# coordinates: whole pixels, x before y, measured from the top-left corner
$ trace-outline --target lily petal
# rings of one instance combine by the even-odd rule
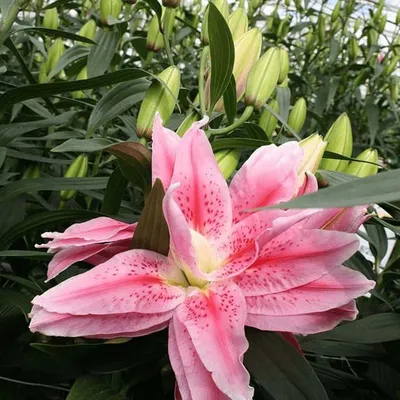
[[[282,292],[260,296],[246,297],[247,311],[252,314],[264,314],[268,319],[270,316],[307,314],[317,312],[327,311],[333,308],[337,308],[366,293],[375,286],[375,282],[367,279],[359,272],[340,266],[332,270],[320,278],[305,285]]]
[[[355,302],[356,301],[352,300],[349,303],[343,306],[326,311],[317,313],[304,314],[285,316],[274,316],[266,317],[262,315],[252,314],[247,314],[246,325],[262,330],[275,331],[283,331],[301,334],[311,334],[318,333],[330,330],[337,326],[341,321],[346,320],[351,321],[355,319],[358,313]]]
[[[168,321],[171,319],[173,312],[146,314],[134,313],[103,315],[76,315],[52,313],[38,306],[34,306],[30,315],[32,319],[30,325],[31,332],[38,332],[50,336],[79,337],[93,337],[104,338],[127,337],[140,336],[141,333],[146,334],[150,330],[160,330],[160,325],[166,326]]]
[[[91,244],[91,245],[76,247],[69,247],[62,249],[54,255],[48,266],[47,277],[48,278],[46,282],[54,278],[59,274],[65,270],[70,266],[76,262],[85,260],[97,254],[108,247],[108,244]]]
[[[231,226],[232,216],[231,201],[227,184],[220,171],[209,142],[205,134],[199,127],[199,123],[194,123],[192,127],[183,137],[177,152],[175,166],[171,184],[180,183],[175,193],[175,199],[191,228],[203,235],[211,241],[217,242],[228,234]]]
[[[359,244],[356,235],[339,232],[319,230],[304,230],[293,227],[269,242],[260,250],[259,257],[256,262],[234,279],[246,296],[254,296],[281,292],[293,288],[304,285],[317,279],[329,272],[332,268],[336,267],[352,256],[358,250]]]
[[[188,297],[177,309],[177,317],[187,330],[199,357],[206,369],[212,374],[212,378],[219,389],[233,400],[244,400],[251,399],[253,395],[253,389],[249,385],[250,376],[243,365],[243,356],[248,347],[248,343],[245,336],[244,329],[246,314],[245,300],[239,288],[232,282],[222,282],[211,285],[205,290],[194,290]]]
[[[186,328],[175,315],[171,321],[169,327],[169,337],[168,344],[169,358],[177,380],[179,392],[182,400],[229,400],[229,398],[218,389],[213,380],[210,372],[206,370],[198,355]]]
[[[303,151],[297,143],[293,142],[289,142],[277,147],[274,145],[263,146],[256,150],[241,168],[233,178],[229,188],[232,200],[233,214],[233,222],[237,223],[248,215],[244,211],[249,209],[276,204],[293,198],[297,191],[298,179],[297,172],[297,168],[303,157]]]
[[[173,131],[164,127],[160,116],[158,112],[154,120],[152,138],[153,141],[152,146],[152,182],[154,183],[157,178],[159,178],[163,184],[166,191],[170,184],[173,173],[177,149],[181,138]]]
[[[36,245],[37,248],[46,248],[55,249],[67,246],[76,246],[116,241],[119,240],[128,239],[132,237],[136,224],[128,224],[106,217],[100,217],[82,223],[74,224],[68,228],[63,233],[55,232],[47,232],[42,234],[42,238],[48,238],[53,240],[45,244]]]
[[[304,174],[304,178],[302,184],[297,193],[296,197],[298,197],[312,193],[317,191],[318,189],[318,182],[315,176],[311,173],[307,171]]]
[[[118,254],[109,260],[80,275],[76,276],[65,281],[41,295],[34,298],[32,303],[42,307],[48,311],[61,314],[84,315],[90,314],[95,315],[116,314],[136,312],[148,314],[171,311],[185,299],[185,289],[180,286],[169,285],[167,281],[172,275],[176,273],[175,268],[170,265],[166,257],[147,250],[130,250],[123,253]],[[172,276],[175,281],[176,276]]]

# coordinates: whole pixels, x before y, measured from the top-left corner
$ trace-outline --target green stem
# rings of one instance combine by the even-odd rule
[[[252,114],[254,110],[254,106],[248,105],[245,109],[243,113],[239,119],[238,119],[232,124],[226,127],[217,129],[209,129],[207,134],[212,135],[227,134],[229,133],[243,124],[249,119]]]
[[[209,47],[207,46],[203,48],[203,49],[200,60],[199,73],[198,81],[199,85],[199,102],[201,114],[202,118],[205,114],[206,116],[205,97],[205,84],[204,77],[206,65],[206,62],[208,57],[209,51]]]

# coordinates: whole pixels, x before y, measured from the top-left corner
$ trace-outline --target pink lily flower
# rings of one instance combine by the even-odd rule
[[[245,325],[264,330],[304,334],[315,333],[331,329],[343,320],[352,320],[358,315],[354,299],[368,292],[375,285],[360,273],[340,265],[358,250],[358,241],[355,234],[324,229],[320,220],[309,223],[320,210],[266,210],[251,212],[245,210],[279,203],[293,198],[298,190],[297,168],[303,156],[301,148],[293,142],[277,147],[273,145],[258,148],[234,177],[229,187],[220,172],[207,137],[200,128],[206,121],[197,122],[181,139],[172,131],[162,127],[161,120],[157,116],[153,131],[153,180],[160,178],[166,190],[162,206],[170,233],[170,251],[168,257],[146,250],[129,250],[118,254],[87,272],[69,279],[33,299],[30,330],[52,336],[101,338],[132,337],[144,335],[169,327],[169,358],[177,380],[176,397],[184,400],[213,399],[247,400],[253,397],[249,374],[243,364],[243,356],[248,347],[244,329]],[[293,336],[284,334],[289,341]]]

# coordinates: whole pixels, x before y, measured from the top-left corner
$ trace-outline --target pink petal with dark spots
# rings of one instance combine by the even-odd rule
[[[252,399],[254,389],[249,386],[250,375],[243,365],[243,356],[248,347],[244,332],[244,325],[246,317],[246,309],[245,300],[239,288],[233,282],[222,282],[211,285],[204,291],[195,289],[177,309],[177,317],[187,330],[199,357],[207,371],[211,372],[212,378],[219,389],[232,400],[243,400]]]
[[[32,303],[42,307],[48,311],[62,314],[83,315],[91,314],[95,315],[116,314],[135,312],[148,314],[171,311],[185,299],[185,289],[180,286],[172,286],[167,283],[168,277],[175,273],[175,268],[170,265],[166,257],[147,250],[130,250],[115,256],[108,261],[95,267],[89,271],[65,281],[41,295],[34,298]]]

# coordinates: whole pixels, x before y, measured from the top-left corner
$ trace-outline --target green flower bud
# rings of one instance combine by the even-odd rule
[[[393,50],[395,54],[395,55],[400,56],[400,36],[397,36],[394,41],[394,46]]]
[[[76,78],[77,82],[79,80],[83,80],[87,79],[87,66],[85,66],[79,73]],[[82,91],[76,91],[72,92],[72,97],[75,99],[80,99],[85,97],[85,93]]]
[[[151,136],[153,123],[157,110],[165,124],[168,121],[172,114],[175,107],[176,100],[179,94],[180,88],[180,73],[179,68],[170,66],[159,74],[158,77],[164,84],[155,79],[147,91],[140,108],[137,120],[137,133],[138,137],[145,137],[150,140]]]
[[[399,8],[397,13],[396,16],[395,24],[398,25],[400,25],[400,8]]]
[[[101,22],[105,25],[109,25],[109,18],[116,20],[118,19],[122,9],[122,1],[120,0],[101,0],[100,3],[100,18]]]
[[[347,174],[353,175],[361,178],[369,176],[374,175],[378,172],[378,166],[376,165],[361,162],[351,161],[348,166],[344,172]],[[378,162],[378,151],[370,148],[357,155],[356,159],[362,161],[366,161],[376,163]]]
[[[226,180],[233,174],[237,167],[239,163],[240,157],[240,149],[228,149],[226,150],[218,151],[215,155],[219,168],[222,174]]]
[[[311,51],[314,49],[314,45],[316,40],[316,37],[314,31],[311,29],[307,32],[306,37],[306,51],[310,52]]]
[[[264,130],[269,140],[272,140],[272,137],[278,123],[278,119],[267,109],[265,109],[261,115],[259,122],[259,126]],[[268,104],[268,105],[275,113],[279,114],[279,103],[276,99],[272,99]]]
[[[188,114],[179,127],[176,132],[178,135],[182,137],[192,125],[194,122],[199,121],[200,117],[200,116],[196,111],[192,111],[192,112]]]
[[[341,8],[341,0],[338,0],[332,12],[331,17],[331,22],[334,23],[338,18],[340,14]]]
[[[251,9],[253,10],[257,10],[260,6],[262,2],[261,0],[250,0],[250,4],[249,4]]]
[[[53,29],[58,29],[60,21],[59,22],[59,17],[58,12],[56,7],[53,8],[49,9],[48,8],[45,12],[43,20],[42,25],[44,28]]]
[[[354,86],[357,87],[365,83],[365,82],[369,76],[369,74],[368,70],[364,70],[359,73],[354,81]]]
[[[284,48],[280,48],[279,50],[281,66],[280,71],[278,82],[279,83],[281,83],[287,78],[289,70],[289,57],[288,53]]]
[[[389,76],[393,73],[400,59],[400,57],[395,55],[394,55],[384,68],[383,72],[384,76],[388,77]]]
[[[305,139],[301,140],[299,144],[303,151],[304,155],[300,165],[298,169],[298,175],[300,176],[306,172],[310,172],[314,174],[317,171],[327,145],[327,142],[324,141],[321,135],[317,134],[313,134]]]
[[[248,26],[248,18],[246,13],[243,7],[240,7],[234,11],[229,17],[228,21],[228,25],[230,29],[232,36],[233,40],[235,41],[242,35],[246,32],[247,32]]]
[[[360,49],[357,41],[356,38],[352,37],[349,41],[348,45],[348,49],[350,60],[353,61],[357,58],[360,51]]]
[[[341,26],[341,21],[339,20],[337,20],[333,22],[331,26],[331,30],[332,34],[333,34],[339,31],[339,30]]]
[[[85,154],[81,154],[73,161],[67,169],[64,177],[69,178],[75,178],[86,177],[88,170],[88,156]],[[66,201],[71,199],[75,196],[76,192],[75,190],[62,190],[60,193],[60,197],[62,201]]]
[[[149,50],[154,51],[156,52],[164,48],[164,39],[162,34],[159,28],[159,22],[158,18],[155,14],[150,22],[148,30],[146,43],[148,51]]]
[[[377,7],[376,11],[374,13],[373,17],[373,21],[376,23],[380,21],[381,19],[382,14],[384,6],[384,0],[380,0]]]
[[[295,4],[296,10],[300,12],[303,10],[301,3],[301,0],[294,0]]]
[[[391,100],[394,102],[396,102],[399,96],[399,82],[397,77],[392,76],[390,81],[389,84],[389,88]]]
[[[354,9],[355,4],[355,0],[350,0],[346,3],[345,8],[345,13],[348,18],[352,13]]]
[[[345,156],[351,157],[352,153],[353,142],[351,124],[349,119],[346,113],[343,113],[334,123],[329,130],[325,137],[325,139],[328,143],[326,150],[332,152]],[[321,169],[343,172],[347,167],[349,162],[345,160],[327,159],[323,159],[320,164]]]
[[[384,30],[386,25],[387,20],[387,16],[385,15],[381,17],[378,24],[378,29],[377,29],[379,33],[383,33]]]
[[[361,25],[361,19],[362,18],[358,17],[355,22],[354,25],[354,33],[356,33],[359,29]]]
[[[276,48],[270,48],[253,66],[250,70],[246,84],[245,97],[245,101],[246,105],[253,105],[256,109],[262,107],[273,93],[277,85],[280,73],[280,51]]]
[[[324,16],[321,13],[318,19],[318,36],[320,43],[323,43],[325,41],[326,35],[326,24]]]
[[[162,0],[162,3],[164,7],[171,8],[176,8],[180,6],[180,4],[181,0]]]
[[[36,179],[40,177],[40,170],[38,166],[33,164],[31,164],[25,171],[21,179]]]
[[[175,22],[176,10],[171,8],[167,9],[166,8],[162,19],[163,23],[163,29],[166,34],[166,38],[168,41],[170,37],[173,30],[174,22]]]
[[[295,104],[290,112],[288,119],[288,123],[293,129],[296,133],[300,132],[304,125],[306,119],[307,111],[307,106],[306,102],[304,98],[300,98]]]
[[[285,0],[285,6],[288,7],[290,6],[290,0]]]
[[[63,54],[65,50],[63,41],[60,37],[59,39],[58,37],[48,51],[47,68],[47,73],[49,73],[57,64],[59,60]]]
[[[235,79],[236,87],[236,95],[237,101],[240,101],[245,92],[246,84],[250,70],[259,57],[260,55],[262,43],[262,38],[261,31],[257,28],[253,28],[244,34],[234,43],[235,53],[235,59],[233,69],[233,75]],[[208,109],[210,96],[211,74],[207,79],[205,90],[205,98],[206,106]],[[221,98],[214,107],[216,111],[221,112],[224,110],[223,101]]]
[[[289,15],[285,17],[279,24],[276,35],[279,39],[284,39],[287,35],[288,34],[290,25],[291,18]]]
[[[368,32],[367,37],[367,41],[368,47],[371,47],[377,44],[379,35],[377,31],[374,29],[370,29]]]
[[[39,75],[38,79],[39,83],[43,83],[47,82],[47,75],[48,71],[47,60],[46,60],[41,63],[39,71]]]
[[[92,19],[91,19],[82,26],[78,34],[89,39],[93,40],[95,36],[97,27],[96,24],[96,22]],[[86,44],[84,45],[90,45],[88,44],[84,43]]]
[[[208,5],[203,16],[202,26],[201,33],[201,39],[204,45],[208,45],[209,43],[208,28],[208,14],[209,10]],[[222,15],[223,16],[225,20],[227,20],[229,15],[229,8],[227,0],[211,0],[211,1],[216,7]]]

